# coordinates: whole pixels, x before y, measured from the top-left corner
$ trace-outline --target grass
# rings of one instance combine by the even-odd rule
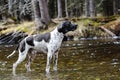
[[[28,34],[33,34],[38,32],[36,32],[35,24],[34,21],[29,21],[31,22],[25,21],[25,22],[18,24],[11,24],[3,25],[2,28],[4,27],[8,28],[6,30],[2,30],[1,33],[1,34],[5,34],[10,32],[23,31],[27,33]],[[42,30],[39,32],[38,33],[42,33],[48,32],[54,29],[56,25],[52,23],[48,26],[50,27],[46,30]]]
[[[102,25],[106,27],[109,28],[110,26],[113,30],[115,28],[114,24],[115,25],[118,23],[120,23],[120,20],[117,20],[116,22],[116,20],[108,22],[109,23],[106,23],[103,25],[101,22],[105,20],[103,17],[101,18],[92,18],[94,19],[89,18],[85,18],[81,19],[82,18],[77,18],[71,19],[71,21],[76,22],[78,25],[77,31],[76,29],[74,32],[70,32],[65,35],[69,36],[72,35],[77,37],[81,37],[81,36],[85,37],[96,36],[106,35],[105,33],[99,30],[97,30],[98,27]],[[0,28],[6,27],[7,29],[0,31],[0,34],[4,34],[12,32],[21,31],[23,31],[29,35],[37,33],[44,33],[49,32],[56,28],[59,23],[65,19],[61,19],[63,20],[55,20],[55,23],[53,22],[50,23],[47,30],[41,30],[40,32],[36,32],[35,28],[35,24],[34,21],[29,22],[27,21],[22,22],[24,23],[16,24],[12,23],[10,24],[2,25],[0,24],[1,27]],[[114,27],[111,27],[112,25]],[[91,26],[93,27],[88,27]]]
[[[27,33],[29,33],[33,30],[34,24],[34,22],[27,22],[27,21],[21,24],[13,24],[15,25],[11,24],[5,25],[3,26],[8,28],[6,30],[2,30],[1,33],[1,34],[5,34],[10,32],[23,31]]]

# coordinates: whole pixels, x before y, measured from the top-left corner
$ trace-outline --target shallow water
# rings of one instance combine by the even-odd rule
[[[120,80],[120,44],[119,40],[115,40],[110,38],[108,39],[82,39],[78,41],[71,41],[63,42],[61,49],[59,53],[58,67],[58,71],[56,72],[53,71],[51,67],[51,72],[49,75],[45,74],[46,59],[46,55],[44,54],[38,54],[35,60],[32,64],[31,69],[32,67],[32,71],[27,73],[24,65],[26,63],[27,59],[23,62],[17,67],[17,76],[13,76],[12,73],[12,65],[17,59],[18,53],[15,54],[12,58],[8,59],[5,57],[8,55],[14,50],[16,46],[10,45],[0,45],[0,80]]]

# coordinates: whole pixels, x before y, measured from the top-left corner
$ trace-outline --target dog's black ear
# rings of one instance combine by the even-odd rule
[[[61,21],[61,25],[60,23],[58,27],[58,32],[62,32],[64,35],[66,33],[66,29],[65,28],[69,27],[71,23],[70,21],[66,20],[62,22]]]
[[[70,27],[71,23],[69,20],[65,20],[62,25],[64,27]]]
[[[77,27],[77,24],[73,24],[68,20],[66,20],[62,22],[58,27],[58,32],[65,34],[70,31],[74,31]]]
[[[65,22],[61,22],[58,26],[57,30],[58,28],[58,32],[62,32],[63,24]]]

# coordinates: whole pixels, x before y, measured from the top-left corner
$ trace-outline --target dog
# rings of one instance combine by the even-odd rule
[[[27,55],[30,56],[27,58],[29,58],[27,63],[26,65],[26,69],[29,71],[31,71],[30,66],[31,63],[35,57],[35,54],[33,54],[37,51],[38,52],[42,52],[47,54],[46,72],[47,73],[49,73],[50,67],[50,63],[53,56],[54,67],[53,65],[53,70],[55,70],[56,72],[57,68],[58,52],[59,52],[61,45],[61,44],[63,40],[64,36],[67,32],[76,30],[78,25],[74,23],[72,23],[68,20],[66,20],[62,22],[57,26],[59,27],[57,27],[51,32],[43,34],[37,34],[25,37],[20,43],[18,47],[8,56],[6,57],[8,58],[12,56],[16,51],[19,51],[19,55],[18,59],[13,65],[13,75],[17,74],[16,73],[16,68],[18,65],[19,64],[23,61],[24,61]],[[29,54],[27,53],[30,52]]]

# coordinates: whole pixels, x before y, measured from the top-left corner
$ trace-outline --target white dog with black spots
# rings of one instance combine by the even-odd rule
[[[26,67],[28,71],[31,71],[30,66],[31,63],[35,57],[35,52],[43,52],[47,54],[46,72],[47,73],[49,73],[50,67],[50,63],[53,56],[54,63],[53,70],[55,70],[56,72],[57,68],[58,52],[59,52],[61,45],[61,44],[63,40],[64,36],[67,32],[76,30],[77,26],[77,24],[72,24],[70,21],[66,20],[64,21],[57,26],[59,27],[57,27],[51,32],[43,34],[37,34],[29,36],[28,36],[21,41],[19,45],[16,49],[16,50],[14,50],[12,54],[10,54],[7,58],[11,57],[18,49],[19,53],[19,55],[18,59],[13,65],[13,75],[16,75],[16,68],[18,65],[19,64],[23,61],[24,61],[27,55],[28,55],[28,59],[29,57],[27,64],[26,62]]]

